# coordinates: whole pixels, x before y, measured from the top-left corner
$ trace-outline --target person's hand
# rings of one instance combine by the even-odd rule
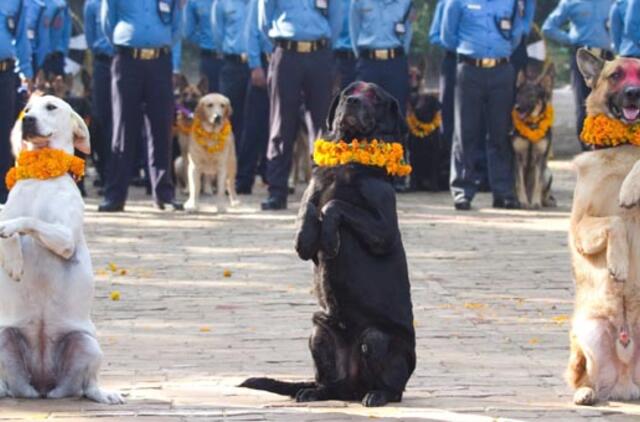
[[[32,79],[30,78],[23,77],[21,81],[21,84],[25,87],[26,87],[28,94],[29,94],[33,93],[34,89],[34,83]]]
[[[263,68],[261,67],[257,67],[251,71],[251,84],[257,87],[265,87],[267,83],[266,76]]]

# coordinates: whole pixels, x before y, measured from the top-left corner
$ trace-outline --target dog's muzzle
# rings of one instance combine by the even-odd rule
[[[42,136],[38,133],[37,124],[37,120],[34,116],[23,116],[22,125],[22,133],[24,138],[27,139]]]

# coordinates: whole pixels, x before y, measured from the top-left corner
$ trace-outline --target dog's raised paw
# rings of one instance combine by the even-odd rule
[[[597,396],[595,392],[592,388],[588,387],[582,387],[577,390],[574,394],[573,400],[576,405],[590,406],[594,404],[597,400]]]
[[[619,206],[625,208],[631,208],[637,206],[640,202],[640,189],[636,185],[636,181],[634,177],[630,177],[634,171],[632,171],[625,179],[620,189],[619,198]]]
[[[24,264],[20,239],[19,235],[13,235],[12,237],[0,240],[0,264],[12,280],[19,282],[22,277],[24,269]]]

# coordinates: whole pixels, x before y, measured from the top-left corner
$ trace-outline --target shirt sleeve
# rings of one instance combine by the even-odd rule
[[[212,7],[211,16],[212,34],[213,44],[215,49],[222,52],[224,36],[224,17],[222,1],[220,0],[214,0]]]
[[[103,31],[105,35],[111,44],[113,44],[113,36],[114,28],[116,24],[117,20],[117,13],[116,4],[117,0],[102,0],[101,15],[101,23]]]
[[[570,21],[570,4],[565,0],[561,0],[561,1],[557,8],[548,16],[543,25],[542,30],[545,36],[561,44],[571,45],[572,41],[568,33],[561,28]]]
[[[182,53],[182,43],[179,41],[173,45],[172,50],[172,63],[173,73],[180,73]]]
[[[96,19],[96,3],[89,1],[85,4],[83,17],[84,21],[84,33],[88,48],[91,49],[95,42],[97,38],[95,25]]]
[[[249,6],[247,18],[245,22],[245,33],[249,67],[254,69],[262,66],[260,54],[261,52],[260,41],[260,32],[258,28],[257,7],[257,0],[252,0]]]
[[[175,9],[172,14],[172,41],[173,45],[180,44],[182,36],[183,22],[183,11],[184,3],[180,2],[177,2]]]
[[[609,19],[610,23],[610,30],[614,51],[619,52],[624,26],[620,9],[620,3],[616,1],[611,6]]]
[[[633,42],[638,43],[640,40],[640,0],[630,0],[627,6],[624,23],[624,34],[632,40]]]
[[[331,40],[333,45],[336,45],[341,33],[343,21],[343,16],[342,5],[340,0],[330,0],[329,7],[329,22],[331,30]]]
[[[349,13],[349,31],[353,49],[356,55],[359,54],[357,42],[358,42],[360,29],[361,25],[361,21],[357,6],[357,0],[353,0],[351,3]]]
[[[442,22],[440,31],[441,33],[441,38],[443,46],[448,50],[456,51],[459,43],[458,28],[462,12],[462,8],[458,0],[449,0],[445,2],[442,14]]]
[[[28,79],[33,79],[33,73],[32,54],[31,45],[27,35],[27,9],[25,4],[23,2],[20,13],[20,17],[17,23],[16,34],[16,49],[18,61],[18,71]]]
[[[413,33],[412,16],[414,4],[409,0],[408,9],[408,13],[406,13],[406,18],[404,22],[405,27],[406,31],[403,38],[403,47],[406,54],[409,54]]]
[[[70,41],[72,32],[72,19],[70,11],[70,6],[66,6],[63,13],[63,17],[64,23],[63,21],[62,36],[62,43],[63,53],[65,57],[68,56],[69,50]]]
[[[430,43],[434,45],[442,46],[442,43],[440,33],[440,29],[444,4],[444,0],[440,0],[437,5],[434,14],[431,24],[428,36]]]
[[[275,0],[258,0],[258,20],[259,28],[267,38],[271,25],[275,8]]]
[[[184,15],[184,38],[193,43],[198,44],[197,34],[198,32],[198,13],[197,6],[193,0],[188,0],[188,4],[187,2]]]

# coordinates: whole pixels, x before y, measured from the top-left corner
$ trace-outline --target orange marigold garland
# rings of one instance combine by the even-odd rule
[[[5,178],[5,182],[8,189],[12,189],[19,180],[32,179],[45,180],[59,177],[65,174],[69,174],[77,181],[83,178],[85,173],[85,160],[60,150],[45,148],[40,150],[28,151],[22,151],[19,155],[15,166],[10,169]]]
[[[436,114],[431,122],[423,122],[419,120],[415,114],[411,112],[407,116],[407,122],[409,129],[412,134],[418,138],[425,138],[438,129],[441,125],[441,113],[439,112]]]
[[[525,139],[533,143],[537,143],[544,138],[553,124],[554,118],[554,111],[552,106],[548,104],[540,115],[533,117],[529,116],[523,120],[516,110],[512,110],[512,120],[516,131]]]
[[[212,154],[221,152],[223,150],[232,130],[231,123],[227,120],[219,132],[212,132],[208,131],[202,127],[202,123],[200,119],[196,117],[193,122],[192,127],[192,138],[209,153]]]
[[[352,163],[356,163],[384,168],[390,176],[405,176],[410,174],[412,170],[411,166],[404,161],[404,153],[403,146],[399,143],[390,143],[373,140],[369,142],[354,140],[350,143],[343,141],[330,141],[319,139],[314,144],[313,160],[319,167],[332,167]]]
[[[581,138],[584,143],[599,146],[616,146],[622,144],[632,144],[640,147],[640,123],[628,125],[619,120],[615,119],[603,114],[585,117]]]

